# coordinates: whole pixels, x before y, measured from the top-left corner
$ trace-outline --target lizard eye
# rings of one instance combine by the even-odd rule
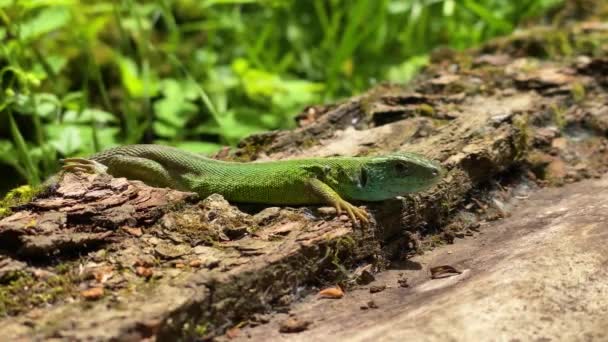
[[[365,168],[361,168],[359,176],[359,186],[361,187],[365,187],[368,181],[368,174]]]
[[[408,165],[404,163],[399,162],[395,164],[395,169],[397,173],[403,175],[407,175],[409,172],[409,167]]]

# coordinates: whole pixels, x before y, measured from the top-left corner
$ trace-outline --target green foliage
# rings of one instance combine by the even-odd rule
[[[232,145],[245,136],[258,131],[291,127],[294,115],[306,105],[348,96],[368,88],[378,81],[406,82],[428,63],[428,51],[439,45],[466,48],[494,36],[509,33],[523,19],[539,15],[562,0],[511,1],[507,0],[321,0],[299,1],[275,0],[160,0],[148,1],[0,0],[0,110],[0,162],[6,171],[15,172],[22,180],[34,185],[57,170],[57,158],[76,155],[86,155],[114,145],[140,142],[169,144],[207,154],[224,145]]]

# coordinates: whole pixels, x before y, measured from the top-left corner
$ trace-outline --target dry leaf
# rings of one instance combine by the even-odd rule
[[[141,277],[148,278],[149,278],[153,275],[153,271],[152,268],[141,266],[140,266],[136,268],[136,274]]]
[[[101,287],[95,287],[82,291],[81,290],[81,294],[85,299],[90,300],[97,300],[104,296],[104,289]]]
[[[193,259],[195,260],[191,260],[189,264],[190,267],[194,267],[196,268],[201,266],[202,265],[202,261],[198,259]]]
[[[103,267],[100,267],[96,268],[92,271],[93,275],[97,282],[101,283],[103,284],[113,276],[113,266],[107,266]]]
[[[344,296],[344,292],[343,291],[339,286],[334,286],[336,287],[332,287],[321,290],[318,294],[320,298],[336,299],[340,299]]]
[[[136,236],[134,237],[139,237],[143,235],[143,232],[141,228],[133,227],[123,227],[124,230],[131,235]]]

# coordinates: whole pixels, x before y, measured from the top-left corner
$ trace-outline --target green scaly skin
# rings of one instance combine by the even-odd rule
[[[152,186],[173,188],[179,190],[196,192],[203,198],[217,192],[229,201],[237,202],[287,205],[330,204],[340,213],[345,210],[355,223],[357,219],[367,222],[368,216],[366,211],[353,205],[348,201],[380,201],[404,194],[423,190],[435,184],[445,172],[438,164],[419,155],[408,153],[395,153],[383,156],[363,157],[336,157],[282,160],[278,161],[241,163],[215,160],[167,146],[155,145],[128,145],[103,151],[86,159],[76,158],[64,159],[64,169],[70,171],[105,172],[117,177],[140,180]]]

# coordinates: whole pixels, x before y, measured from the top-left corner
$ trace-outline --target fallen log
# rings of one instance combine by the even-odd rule
[[[383,85],[339,104],[309,107],[298,118],[298,129],[256,135],[244,140],[235,151],[215,156],[222,159],[259,160],[311,156],[379,154],[397,150],[418,152],[441,162],[449,171],[440,184],[426,192],[367,206],[375,220],[371,225],[355,228],[346,217],[336,217],[330,209],[313,207],[285,208],[231,205],[218,195],[203,198],[173,190],[152,188],[140,182],[105,176],[74,174],[65,175],[56,186],[13,210],[13,214],[0,220],[0,308],[4,336],[11,339],[44,338],[87,339],[212,338],[243,322],[260,321],[259,314],[281,310],[321,285],[339,283],[346,288],[361,281],[361,272],[349,272],[353,267],[371,265],[372,271],[430,248],[476,232],[481,224],[511,215],[505,205],[521,184],[531,187],[556,186],[602,175],[608,167],[608,97],[606,83],[608,30],[602,26],[579,25],[571,27],[568,43],[576,46],[577,56],[543,59],[531,56],[520,41],[542,37],[537,31],[492,43],[474,53],[444,55],[408,87]]]

